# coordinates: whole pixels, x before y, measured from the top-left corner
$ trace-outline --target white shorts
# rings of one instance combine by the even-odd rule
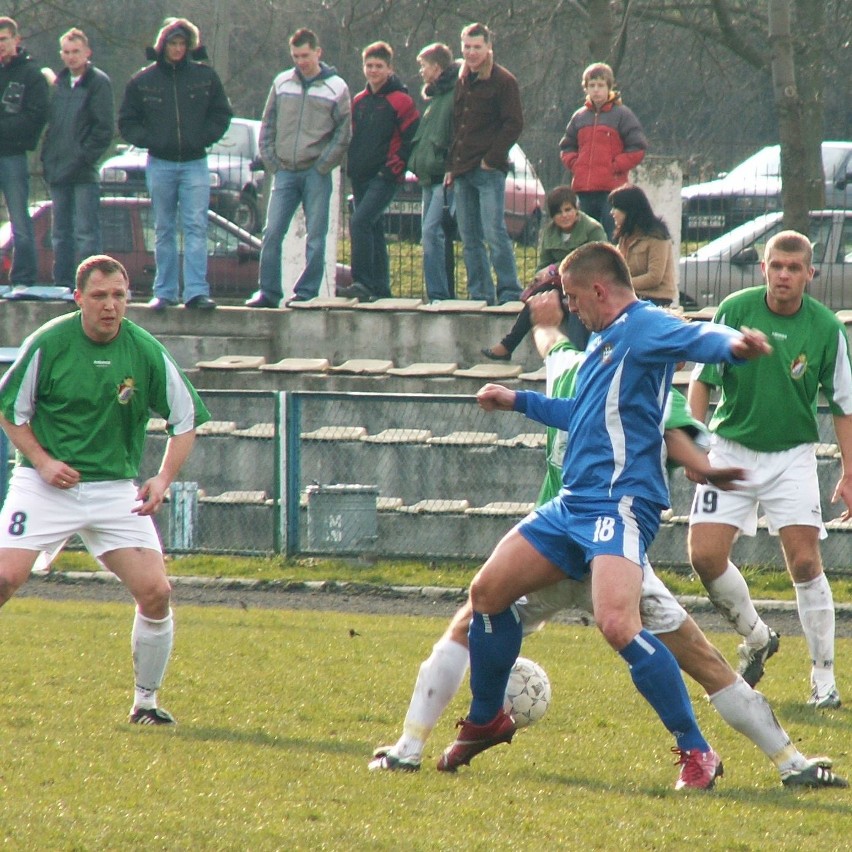
[[[697,486],[690,514],[690,526],[703,523],[718,523],[732,526],[751,537],[757,533],[758,505],[766,517],[770,534],[777,535],[783,527],[797,525],[818,527],[821,539],[827,536],[822,519],[815,447],[811,444],[804,444],[782,452],[761,452],[752,450],[714,434],[711,440],[709,459],[713,465],[742,467],[748,470],[748,479],[741,489],[733,491],[721,491],[710,485]]]
[[[54,553],[74,534],[78,534],[86,547],[96,557],[119,548],[140,547],[163,552],[152,517],[132,513],[132,509],[139,506],[136,485],[130,480],[83,483],[68,489],[61,489],[46,484],[34,469],[18,466],[13,472],[5,502],[0,513],[0,548],[15,548]]]
[[[528,595],[516,602],[524,634],[528,635],[540,629],[561,610],[576,609],[592,614],[591,583],[589,578],[583,582],[567,579]],[[644,569],[640,613],[643,627],[653,634],[676,631],[687,618],[687,613],[674,596],[656,575],[647,560]]]

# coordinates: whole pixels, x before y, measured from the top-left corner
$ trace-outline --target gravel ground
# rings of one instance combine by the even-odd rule
[[[451,616],[464,599],[464,591],[436,588],[386,587],[328,582],[290,583],[210,580],[199,578],[173,578],[175,605],[217,606],[265,609],[315,610],[387,615]],[[87,600],[105,602],[130,602],[129,594],[113,576],[105,573],[57,573],[44,576],[33,575],[17,594],[18,597],[37,597],[50,600]],[[756,605],[768,622],[783,635],[801,635],[801,628],[793,602],[761,601]],[[705,630],[724,630],[729,628],[703,598],[686,597],[680,600]],[[852,637],[852,604],[837,605],[837,636]],[[566,612],[557,620],[562,623],[589,624],[588,616],[578,612]]]

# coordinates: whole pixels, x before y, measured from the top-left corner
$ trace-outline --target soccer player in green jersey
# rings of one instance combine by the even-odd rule
[[[117,260],[99,254],[83,261],[77,269],[74,297],[80,311],[51,320],[27,337],[15,362],[0,381],[0,424],[18,451],[18,460],[0,516],[0,605],[5,604],[26,580],[40,552],[56,553],[68,538],[77,533],[91,553],[126,585],[137,605],[131,638],[136,691],[129,721],[138,724],[173,725],[173,716],[157,705],[157,693],[164,676],[173,643],[173,622],[168,581],[159,540],[152,516],[161,506],[167,490],[191,451],[196,427],[211,417],[196,393],[164,347],[147,332],[125,318],[128,289],[127,271]],[[169,437],[158,473],[137,487],[133,480],[138,476],[149,415],[152,410],[167,420]]]
[[[814,273],[811,244],[803,234],[784,230],[767,241],[761,266],[766,284],[730,295],[720,304],[715,321],[737,328],[743,325],[763,331],[774,347],[771,355],[735,370],[710,365],[696,368],[688,396],[696,417],[704,419],[713,387],[720,388],[720,400],[709,425],[714,436],[710,459],[715,464],[743,466],[753,472],[744,490],[724,494],[710,484],[698,484],[690,518],[690,560],[718,610],[727,618],[744,640],[739,649],[741,675],[754,686],[762,676],[766,660],[779,648],[779,638],[759,616],[751,600],[747,584],[729,556],[738,534],[755,535],[758,504],[768,520],[770,533],[779,535],[786,564],[795,588],[799,615],[812,661],[810,705],[822,709],[841,706],[834,671],[835,614],[831,590],[822,567],[818,541],[824,537],[815,450],[819,438],[816,410],[820,390],[828,401],[841,454],[842,473],[832,499],[845,503],[844,521],[852,517],[852,366],[844,327],[830,310],[804,292]]]
[[[805,758],[778,723],[766,699],[739,678],[646,562],[644,570],[641,610],[643,624],[669,647],[682,669],[699,682],[724,720],[754,743],[777,765],[784,786],[845,787],[847,782],[832,772],[830,758]],[[468,667],[468,629],[473,614],[470,599],[455,614],[428,658],[421,663],[400,738],[393,745],[377,747],[368,768],[372,771],[418,771],[427,740],[442,714],[459,689]],[[533,332],[537,347],[545,359],[548,396],[568,398],[573,395],[576,372],[585,357],[558,330],[563,317],[555,291],[530,299],[535,326]],[[591,583],[567,579],[528,595],[516,604],[526,636],[540,629],[559,612],[572,608],[592,612]],[[669,454],[710,474],[704,453],[692,444],[691,436],[703,429],[693,418],[683,396],[674,390],[667,408],[666,441]],[[567,442],[567,433],[548,427],[546,449],[547,471],[538,500],[541,505],[560,491],[562,480],[562,460]],[[744,473],[739,469],[712,471],[721,477],[716,481],[724,488]],[[678,787],[694,785],[687,781]]]

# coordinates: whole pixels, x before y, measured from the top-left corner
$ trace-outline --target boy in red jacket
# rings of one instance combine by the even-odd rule
[[[607,196],[610,191],[628,182],[628,172],[643,160],[647,146],[647,139],[635,114],[623,104],[619,93],[615,88],[614,74],[610,66],[604,63],[595,63],[585,69],[582,80],[586,98],[585,104],[572,115],[559,145],[562,163],[573,175],[571,186],[580,199],[581,210],[604,225],[608,237],[612,239],[614,225],[607,202]]]

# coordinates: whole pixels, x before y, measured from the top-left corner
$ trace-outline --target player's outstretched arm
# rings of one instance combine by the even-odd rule
[[[743,326],[739,329],[743,337],[733,340],[731,347],[731,352],[735,357],[746,360],[751,360],[772,353],[772,348],[765,334],[762,331]]]
[[[736,490],[747,477],[747,471],[742,468],[734,467],[716,468],[711,465],[705,452],[698,447],[686,431],[679,429],[667,429],[664,434],[669,460],[684,467],[686,476],[692,481],[701,484],[708,482],[721,490]]]
[[[516,393],[506,387],[492,383],[488,383],[481,388],[477,395],[477,402],[482,409],[486,411],[513,411]]]
[[[137,498],[142,503],[133,509],[133,512],[142,515],[153,515],[160,509],[169,486],[174,480],[190,453],[195,439],[195,429],[178,435],[173,435],[168,440],[159,471],[155,476],[145,481],[138,489]]]

